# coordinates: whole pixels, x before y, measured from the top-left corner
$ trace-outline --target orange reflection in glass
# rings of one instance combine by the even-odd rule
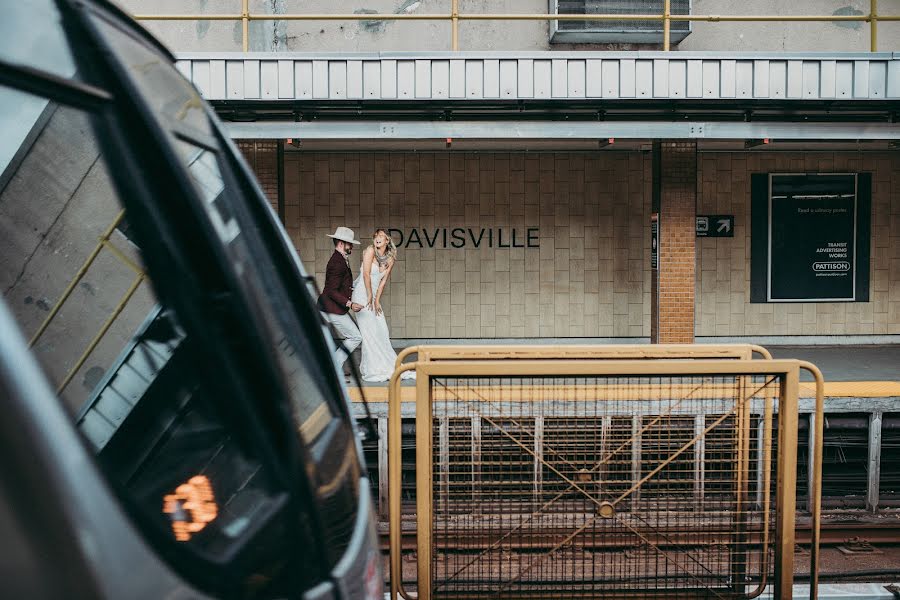
[[[171,516],[173,532],[177,541],[187,541],[195,534],[203,530],[209,522],[213,521],[217,517],[218,509],[210,481],[206,476],[198,475],[191,478],[188,482],[178,486],[173,494],[164,496],[163,512]]]

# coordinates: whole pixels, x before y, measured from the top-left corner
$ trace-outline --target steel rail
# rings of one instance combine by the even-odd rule
[[[849,524],[837,523],[831,524],[825,523],[821,525],[819,540],[820,546],[835,546],[846,542],[849,538],[860,537],[874,545],[893,546],[900,545],[900,524],[872,523]],[[441,545],[441,549],[470,551],[479,544],[487,548],[492,540],[481,537],[480,532],[474,531],[458,539]],[[542,534],[556,532],[553,528],[540,529],[531,539],[509,543],[509,549],[514,550],[521,549],[527,551],[548,547],[547,536]],[[683,530],[657,530],[666,535],[666,542],[671,544],[695,546],[701,543],[697,534]],[[587,548],[626,548],[631,546],[622,539],[610,537],[605,539],[591,540],[591,543],[581,542],[576,546]],[[812,545],[813,535],[810,524],[798,524],[795,530],[795,542],[801,546]],[[414,531],[404,530],[401,534],[400,550],[405,551],[416,551],[416,536]],[[730,529],[724,528],[717,534],[721,537],[704,542],[711,545],[724,543],[734,535]],[[384,550],[389,550],[389,531],[379,530],[378,534],[380,547]],[[750,532],[748,542],[752,544],[763,543],[762,533]]]

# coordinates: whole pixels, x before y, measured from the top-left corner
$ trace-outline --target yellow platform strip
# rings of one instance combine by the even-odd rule
[[[512,394],[521,400],[535,400],[561,394],[574,394],[574,401],[601,398],[612,400],[625,400],[667,398],[689,396],[697,399],[722,397],[723,393],[728,394],[729,386],[706,386],[700,389],[684,384],[674,384],[670,386],[597,386],[590,385],[532,386],[461,386],[453,388],[453,394],[460,394],[467,389],[472,396],[465,399],[474,401],[478,395],[492,400],[511,399]],[[825,397],[851,397],[872,398],[900,396],[900,381],[854,381],[850,382],[825,382]],[[384,386],[363,387],[367,401],[375,403],[386,403],[388,398],[388,388]],[[815,397],[815,384],[803,381],[800,385],[800,397]],[[402,402],[415,402],[416,388],[411,386],[401,387]],[[361,402],[360,389],[352,386],[349,390],[351,401]],[[437,388],[435,392],[435,399],[441,399],[450,393]]]
[[[865,398],[878,397],[889,397],[900,396],[900,381],[865,381],[831,382],[825,382],[825,397],[861,397]],[[800,387],[801,397],[814,396],[815,392],[815,384],[808,382],[801,382]]]

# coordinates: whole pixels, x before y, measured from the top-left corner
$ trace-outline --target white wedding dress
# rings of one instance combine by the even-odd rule
[[[353,284],[352,301],[365,307],[355,314],[359,330],[362,337],[362,354],[360,366],[361,375],[364,381],[371,382],[383,382],[389,380],[394,371],[397,356],[391,344],[389,330],[384,314],[376,315],[374,309],[367,307],[367,292],[361,266],[360,273]],[[371,288],[374,297],[378,289],[383,273],[379,270],[377,262],[373,260],[371,270]],[[413,378],[415,374],[411,372],[403,373],[403,379]]]

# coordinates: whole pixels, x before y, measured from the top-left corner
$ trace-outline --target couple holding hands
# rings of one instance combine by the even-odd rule
[[[360,274],[354,282],[349,259],[355,246],[361,243],[354,238],[354,232],[346,227],[337,227],[334,233],[327,236],[333,239],[335,250],[327,264],[325,283],[317,304],[324,317],[344,339],[344,347],[337,350],[335,359],[341,369],[349,354],[362,344],[360,370],[363,380],[370,382],[386,382],[393,372],[396,354],[391,344],[389,331],[380,301],[384,289],[388,281],[396,259],[397,248],[384,229],[376,229],[371,244],[363,252]],[[352,312],[356,317],[356,322],[351,316]]]

